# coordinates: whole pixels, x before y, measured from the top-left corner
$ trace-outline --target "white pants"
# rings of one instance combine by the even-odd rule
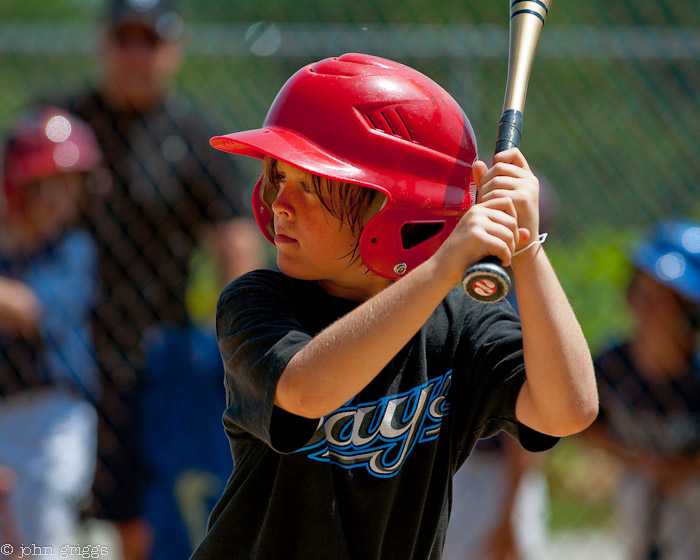
[[[506,459],[504,455],[496,452],[477,452],[470,456],[456,474],[453,480],[453,503],[443,556],[443,560],[488,560],[489,556],[485,551],[488,538],[502,518],[508,481]],[[545,476],[540,470],[530,470],[523,475],[512,512],[513,535],[525,560],[539,560],[546,543],[547,532],[548,496]]]
[[[97,414],[89,403],[55,390],[43,389],[11,396],[0,402],[0,464],[12,468],[17,476],[17,483],[11,496],[11,510],[14,515],[22,545],[41,548],[42,552],[53,551],[53,556],[41,554],[42,558],[58,557],[60,548],[65,545],[75,544],[75,532],[82,500],[89,495],[94,475],[96,459]],[[3,522],[0,518],[0,537],[2,537]]]
[[[625,544],[628,560],[648,560],[648,544],[654,539],[661,547],[663,560],[697,560],[700,556],[700,476],[682,483],[657,501],[655,509],[651,483],[645,474],[629,471],[621,480],[618,502],[618,511],[620,519],[620,535]]]

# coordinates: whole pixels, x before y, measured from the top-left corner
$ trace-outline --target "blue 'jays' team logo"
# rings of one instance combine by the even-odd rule
[[[451,370],[441,377],[432,380],[405,393],[384,398],[376,402],[344,406],[325,418],[310,444],[298,452],[309,452],[308,457],[315,460],[332,463],[348,468],[365,467],[372,474],[379,477],[391,477],[397,473],[415,445],[438,438],[442,419],[450,408],[446,398],[453,374]]]

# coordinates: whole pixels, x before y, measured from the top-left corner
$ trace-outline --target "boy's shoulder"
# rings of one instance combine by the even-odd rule
[[[338,319],[359,305],[357,302],[335,297],[327,293],[314,281],[296,279],[275,270],[261,269],[241,275],[226,286],[219,297],[217,305],[217,315],[231,313],[266,313],[276,316],[285,314],[305,323],[311,329]]]
[[[249,290],[274,289],[289,289],[293,287],[297,287],[304,282],[292,278],[276,270],[264,269],[258,269],[245,273],[231,281],[222,292],[222,296],[231,294],[244,292]]]
[[[302,294],[309,292],[313,283],[292,278],[276,270],[258,269],[246,273],[231,281],[222,291],[218,300],[217,309],[224,303],[243,298],[265,298],[271,301],[298,297]]]

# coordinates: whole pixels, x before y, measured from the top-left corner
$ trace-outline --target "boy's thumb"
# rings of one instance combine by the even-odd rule
[[[529,242],[531,237],[530,231],[526,228],[518,228],[519,244],[519,245],[523,245],[523,246]]]
[[[481,187],[483,177],[486,173],[488,171],[488,167],[485,162],[478,160],[474,162],[472,169],[473,178],[477,188]]]

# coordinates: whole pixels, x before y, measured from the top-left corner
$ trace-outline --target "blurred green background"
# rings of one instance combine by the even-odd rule
[[[682,214],[700,220],[700,3],[696,0],[554,0],[538,49],[528,91],[522,149],[554,199],[546,248],[576,309],[594,354],[608,338],[622,334],[628,327],[622,292],[627,275],[626,253],[645,228],[659,218]],[[415,67],[443,85],[460,102],[473,124],[483,159],[491,158],[503,100],[508,50],[508,1],[402,0],[183,0],[187,58],[177,84],[217,122],[221,133],[259,126],[277,91],[293,72],[308,62],[352,51],[388,56]],[[103,3],[95,0],[0,0],[0,131],[30,100],[52,93],[68,92],[93,81],[97,73],[94,55],[96,25]],[[558,530],[587,527],[608,528],[610,520],[609,499],[614,487],[614,469],[599,457],[594,462],[574,441],[558,446],[548,463],[553,512],[552,527]],[[207,318],[216,297],[204,262],[193,287],[198,314]],[[251,182],[257,168],[250,166]]]

